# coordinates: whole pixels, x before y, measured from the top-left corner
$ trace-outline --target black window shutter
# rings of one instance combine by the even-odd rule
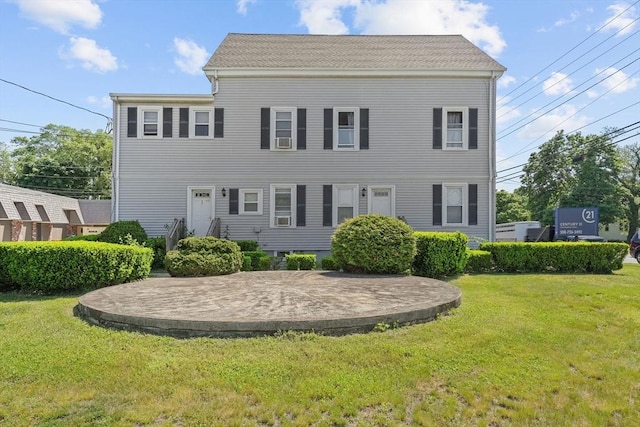
[[[137,137],[137,107],[128,107],[127,110],[127,137]]]
[[[214,138],[224,138],[224,108],[214,108]]]
[[[189,134],[189,108],[179,108],[179,138],[188,138]]]
[[[297,108],[297,149],[302,150],[306,149],[306,109],[302,108]]]
[[[332,197],[333,189],[332,185],[323,185],[323,226],[332,226],[333,222],[332,221]]]
[[[270,149],[270,108],[266,107],[267,108],[261,108],[261,149]]]
[[[296,226],[306,226],[306,185],[297,185],[296,204]]]
[[[438,185],[433,185],[433,225],[442,225],[442,185],[436,184]]]
[[[477,225],[478,221],[478,184],[468,184],[468,225]]]
[[[329,150],[333,149],[333,108],[325,108],[324,111],[324,149],[329,149]]]
[[[173,109],[169,107],[165,107],[164,109],[163,107],[163,137],[166,138],[171,138],[172,136],[172,125],[173,127],[172,121]]]
[[[239,211],[239,189],[235,188],[231,188],[230,190],[229,188],[229,214],[232,215],[237,215]]]
[[[362,150],[369,149],[369,108],[362,109],[361,107],[360,112],[360,149]]]
[[[442,149],[442,108],[433,108],[433,149]]]
[[[478,149],[478,108],[469,108],[469,127],[468,131],[469,131],[468,139],[469,149]]]

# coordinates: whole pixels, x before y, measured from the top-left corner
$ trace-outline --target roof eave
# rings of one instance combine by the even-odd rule
[[[213,77],[329,77],[478,77],[485,78],[501,76],[505,70],[504,68],[498,68],[491,70],[458,70],[436,69],[431,70],[409,69],[317,69],[307,68],[303,69],[291,68],[223,68],[205,67],[204,71],[209,80]]]
[[[110,93],[111,100],[118,103],[131,102],[151,102],[174,103],[194,103],[209,104],[214,102],[214,97],[210,94],[149,94],[127,93]]]

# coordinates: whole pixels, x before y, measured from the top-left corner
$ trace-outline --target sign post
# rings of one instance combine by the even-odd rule
[[[555,236],[557,240],[571,240],[581,235],[598,235],[599,212],[598,207],[581,207],[577,208],[557,208],[555,211]]]

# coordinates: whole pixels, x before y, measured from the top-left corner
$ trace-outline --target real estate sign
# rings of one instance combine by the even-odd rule
[[[575,208],[557,208],[555,211],[555,232],[556,238],[565,238],[583,235],[598,235],[599,212],[598,207],[585,207]]]

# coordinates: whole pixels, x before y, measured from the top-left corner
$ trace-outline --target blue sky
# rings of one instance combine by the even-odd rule
[[[108,93],[208,93],[210,86],[200,69],[228,33],[403,34],[462,34],[509,69],[498,83],[498,187],[510,190],[518,186],[517,173],[532,151],[560,129],[600,134],[605,127],[622,128],[640,120],[640,2],[636,0],[489,0],[485,1],[439,0],[21,0],[0,0],[0,80],[0,134],[0,141],[7,143],[15,136],[31,136],[41,126],[52,123],[93,130],[106,128],[107,120],[100,115],[112,116]],[[17,87],[14,83],[99,113],[92,114]],[[626,144],[640,141],[637,130],[625,134]]]

